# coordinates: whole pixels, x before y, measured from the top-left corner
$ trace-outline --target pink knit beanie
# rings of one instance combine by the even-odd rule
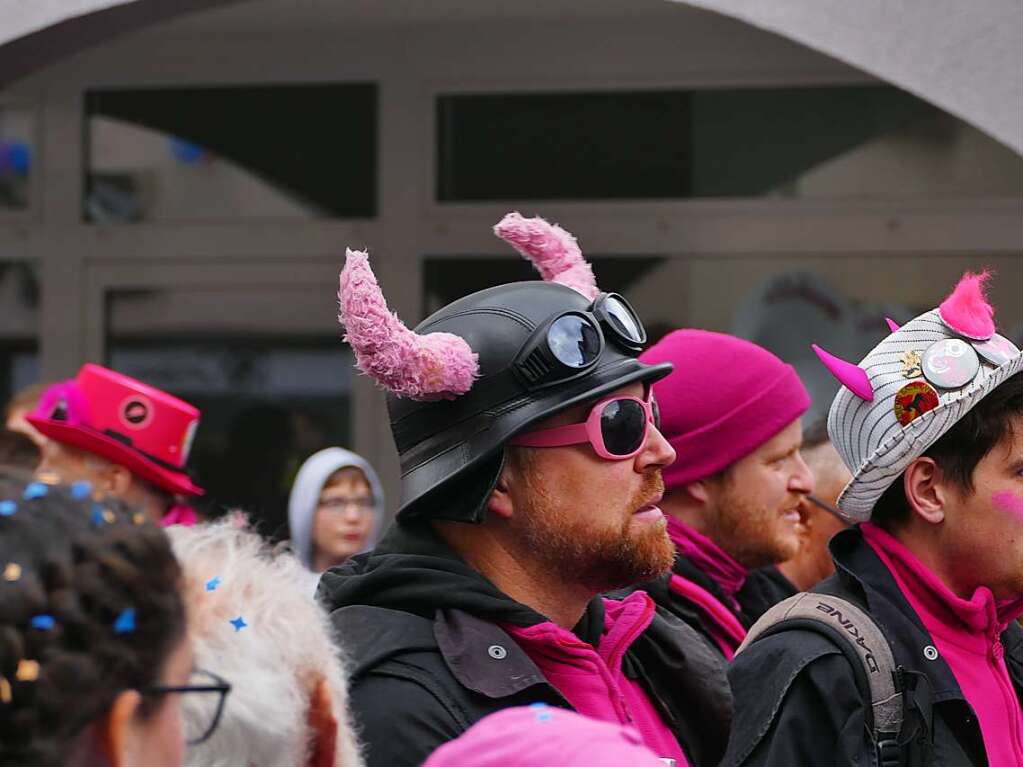
[[[463,734],[434,751],[422,767],[546,767],[553,764],[559,767],[662,767],[663,761],[645,747],[638,732],[628,727],[587,718],[574,712],[539,704],[506,709],[482,719]]]
[[[642,362],[651,364],[669,361],[676,366],[672,373],[654,384],[654,391],[661,414],[661,431],[677,452],[677,460],[662,473],[668,490],[712,475],[744,457],[777,434],[808,409],[812,400],[792,367],[755,343],[724,334],[700,330],[682,329],[670,333],[639,356]]]

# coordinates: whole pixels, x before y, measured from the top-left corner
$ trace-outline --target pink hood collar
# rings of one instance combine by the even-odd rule
[[[983,633],[988,636],[1002,633],[1010,622],[1023,614],[1023,598],[998,601],[987,587],[978,587],[969,601],[957,596],[902,543],[880,527],[868,522],[861,525],[863,537],[892,573],[897,582],[918,609],[922,609],[928,614],[920,616],[931,631],[943,629],[954,635]]]

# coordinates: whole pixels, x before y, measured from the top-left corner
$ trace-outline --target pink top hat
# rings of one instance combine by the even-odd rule
[[[55,384],[47,389],[35,411],[26,418],[35,428],[51,439],[98,455],[127,468],[134,474],[171,493],[181,493],[198,496],[204,494],[204,490],[193,483],[184,469],[200,415],[195,407],[158,389],[99,365],[85,363],[75,379]]]

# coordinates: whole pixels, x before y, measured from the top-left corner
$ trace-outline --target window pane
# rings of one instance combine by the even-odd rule
[[[27,109],[11,108],[0,108],[0,210],[20,210],[28,207],[31,172],[35,151],[35,122],[33,112]]]
[[[474,292],[506,283],[539,279],[537,272],[527,261],[517,257],[440,257],[427,257],[424,262],[424,306],[428,315],[457,299]],[[598,285],[608,285],[607,290],[624,294],[628,298],[628,288],[658,266],[664,259],[656,256],[641,256],[625,257],[600,255],[586,258],[593,267]]]
[[[832,199],[930,197],[1023,196],[1023,158],[961,121],[889,85],[804,88],[719,89],[684,91],[459,95],[438,98],[437,199],[443,202],[530,199],[654,199],[772,197]]]
[[[226,508],[239,508],[249,513],[267,536],[286,535],[287,496],[298,467],[311,453],[331,445],[350,446],[351,431],[352,355],[334,332],[322,332],[322,319],[317,312],[295,312],[290,324],[277,323],[276,313],[262,311],[277,302],[294,305],[286,290],[272,288],[230,292],[180,290],[114,291],[107,296],[107,362],[111,367],[188,400],[203,412],[189,463],[199,483],[209,494],[201,503],[207,512],[216,515]],[[241,329],[237,317],[250,318]]]
[[[87,160],[83,217],[92,222],[123,222],[163,220],[260,218],[373,217],[376,211],[376,86],[370,84],[180,88],[92,91],[86,94]]]
[[[37,382],[39,370],[37,344],[39,297],[38,267],[33,263],[25,261],[0,262],[0,401],[7,402],[12,395]]]

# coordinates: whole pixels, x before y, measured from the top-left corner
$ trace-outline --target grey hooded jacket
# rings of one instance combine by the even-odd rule
[[[360,468],[369,481],[374,500],[374,523],[363,552],[374,548],[379,535],[384,513],[384,495],[378,475],[370,464],[359,455],[339,447],[330,447],[313,454],[301,466],[291,490],[288,509],[291,544],[295,555],[308,570],[313,571],[313,544],[312,537],[315,516],[322,487],[337,470],[348,467]],[[315,583],[320,575],[316,572],[316,579],[311,581],[311,590],[315,591]]]

